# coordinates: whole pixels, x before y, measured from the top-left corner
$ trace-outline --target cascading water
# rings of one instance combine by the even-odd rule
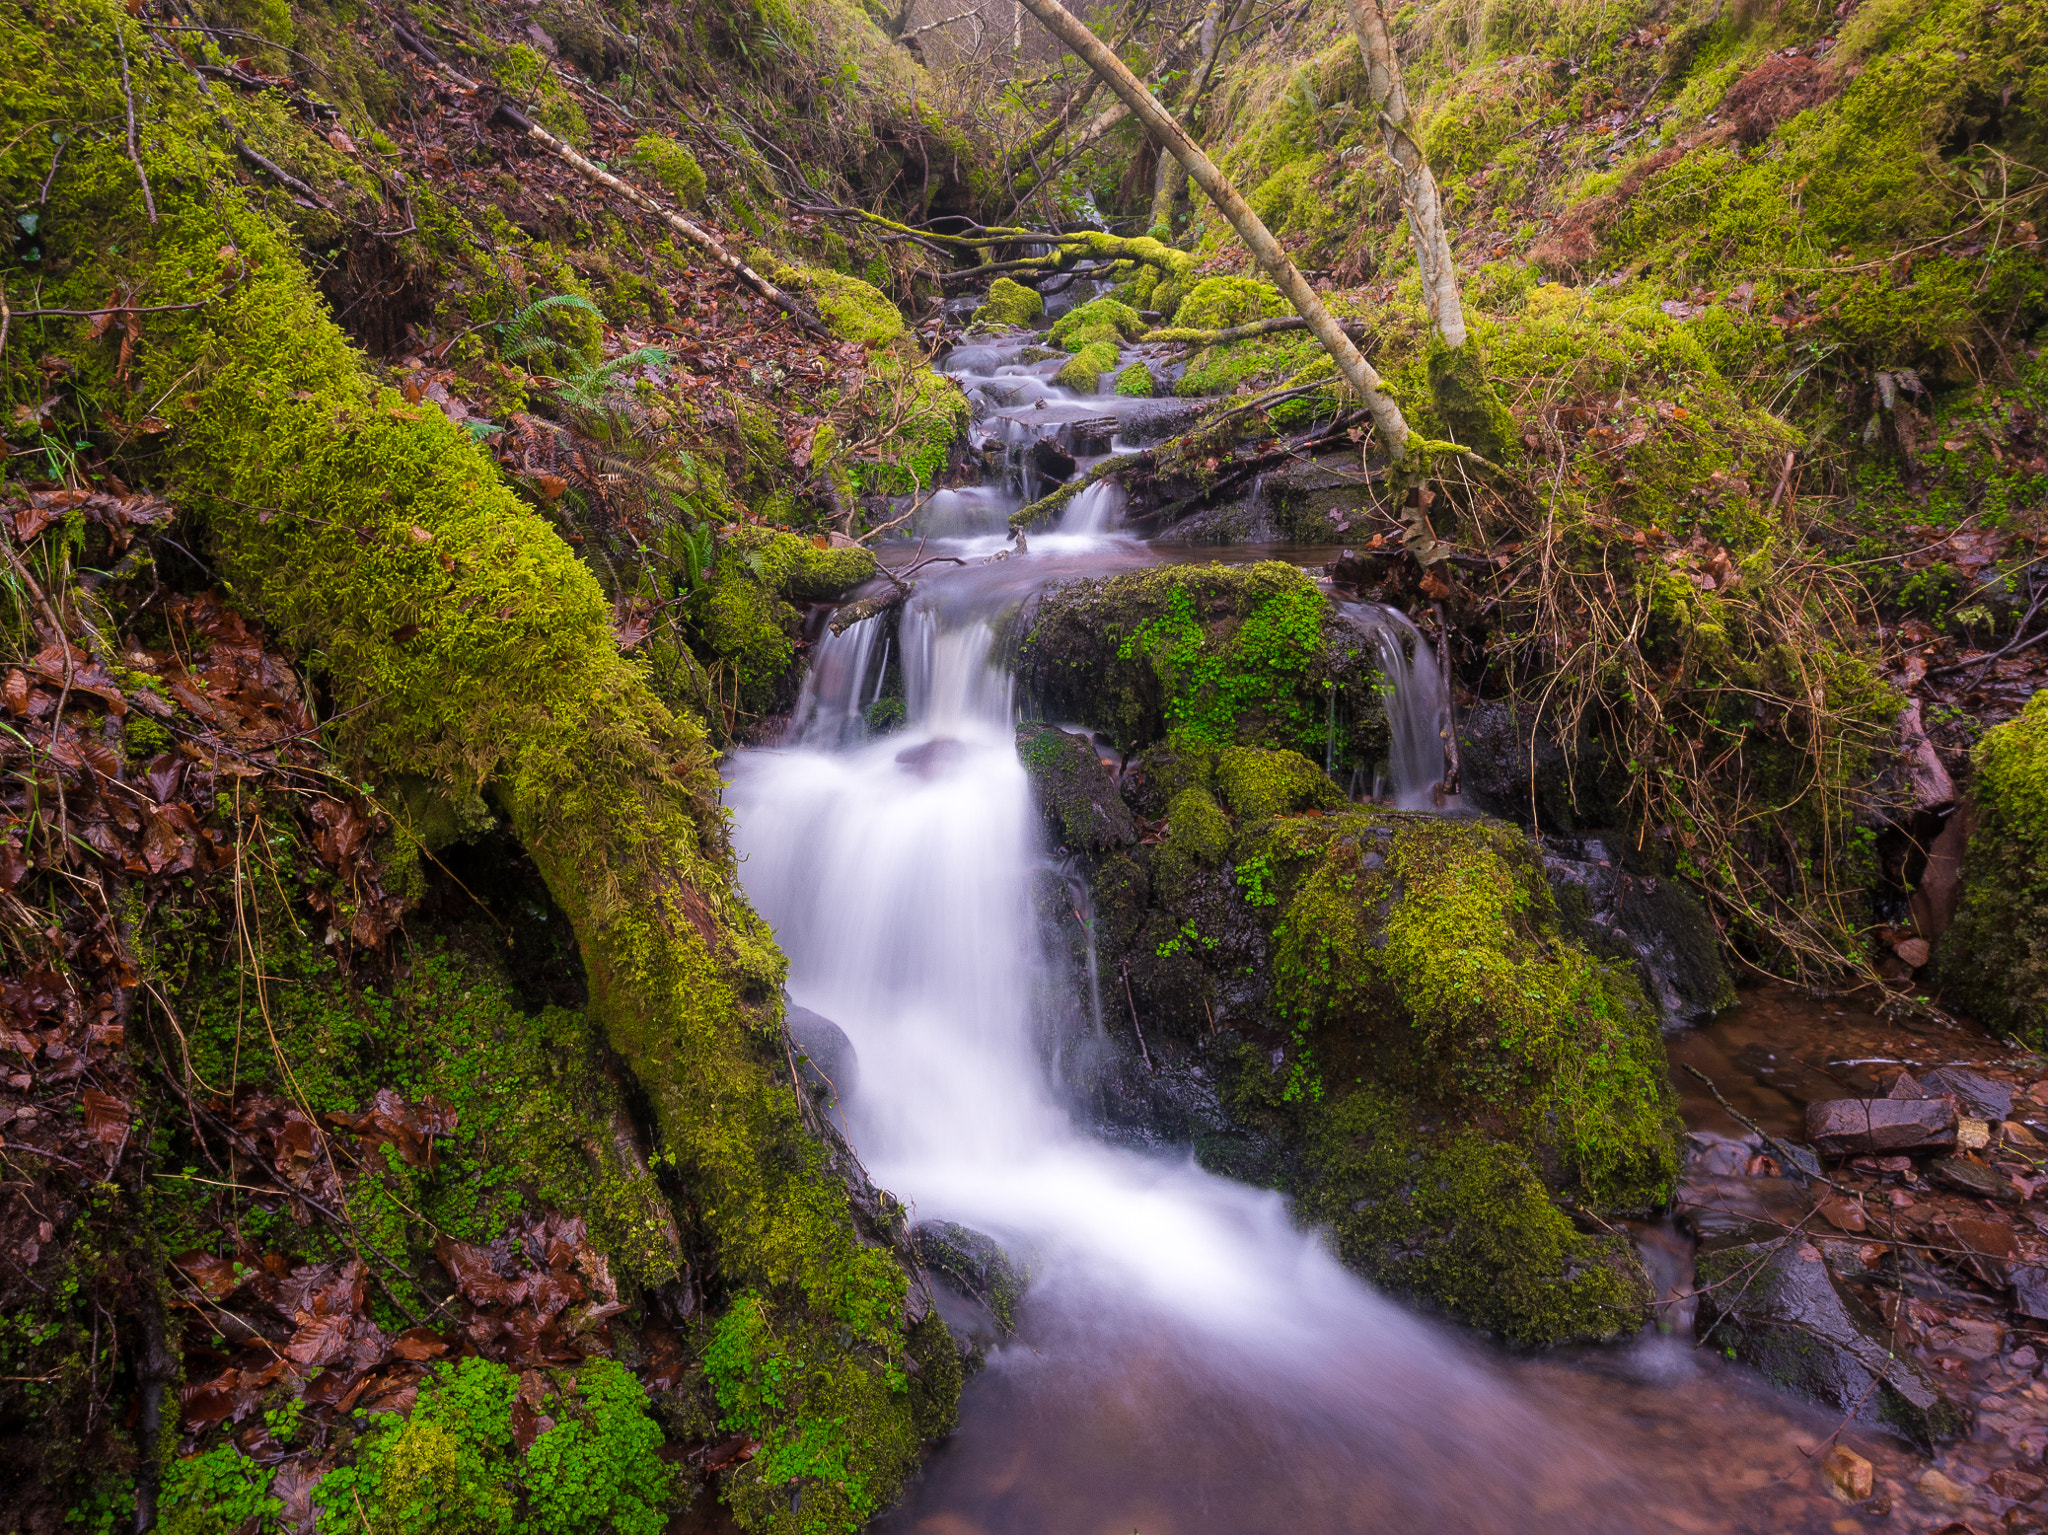
[[[861,1090],[847,1106],[855,1139],[875,1176],[924,1217],[953,1219],[994,1233],[1032,1260],[1031,1346],[998,1349],[990,1391],[1014,1393],[1014,1409],[1055,1389],[1065,1412],[1117,1414],[1133,1390],[1199,1406],[1196,1420],[1243,1418],[1254,1468],[1205,1463],[1183,1469],[1216,1513],[1179,1528],[1246,1529],[1233,1487],[1262,1483],[1273,1523],[1379,1531],[1609,1528],[1578,1503],[1569,1519],[1545,1522],[1529,1499],[1564,1476],[1580,1491],[1610,1475],[1595,1455],[1553,1431],[1468,1350],[1375,1295],[1290,1222],[1279,1196],[1097,1142],[1078,1129],[1046,1079],[1033,1003],[1056,983],[1039,954],[1028,886],[1041,852],[1026,776],[1014,750],[1012,684],[990,657],[995,621],[1019,591],[1008,561],[999,583],[973,567],[924,586],[900,619],[909,727],[880,740],[850,746],[827,710],[814,711],[797,746],[740,755],[730,783],[747,888],[789,954],[791,997],[840,1023],[859,1052]],[[1490,1469],[1477,1481],[1460,1471],[1475,1456]]]
[[[1427,640],[1405,614],[1381,605],[1342,601],[1334,605],[1371,642],[1384,685],[1384,701],[1390,740],[1387,783],[1376,787],[1375,797],[1390,798],[1398,809],[1421,810],[1445,807],[1441,787],[1446,775],[1446,742],[1452,727],[1448,685]]]

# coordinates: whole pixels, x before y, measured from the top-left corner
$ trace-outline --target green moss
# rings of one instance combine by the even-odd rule
[[[1047,337],[1051,345],[1069,351],[1077,351],[1087,345],[1120,339],[1132,339],[1142,334],[1147,327],[1135,309],[1111,297],[1101,297],[1068,311],[1054,323]]]
[[[154,401],[167,430],[152,439],[149,479],[207,529],[209,561],[232,598],[304,661],[335,708],[331,741],[343,761],[430,779],[457,797],[488,787],[572,926],[590,986],[589,1018],[639,1089],[726,1284],[778,1297],[815,1367],[858,1372],[905,1356],[904,1274],[889,1249],[868,1246],[788,1083],[779,1022],[782,957],[736,886],[710,741],[700,720],[670,714],[615,645],[605,591],[553,529],[520,501],[467,430],[381,386],[332,321],[289,231],[263,212],[185,70],[151,66],[143,80],[160,133],[150,144],[159,220],[150,224],[119,138],[76,147],[47,212],[45,302],[89,310],[122,283],[167,306],[122,384],[112,349],[87,341],[81,325],[43,325],[37,348],[73,362],[67,381],[89,418],[115,424]],[[127,27],[131,57],[156,56],[117,5],[69,0],[47,27],[9,29],[5,46],[17,77],[42,82],[34,109],[63,121],[119,121],[124,107],[111,30]],[[852,1460],[879,1499],[890,1495],[908,1460],[882,1441],[916,1434],[909,1396],[877,1398]],[[17,147],[0,152],[10,185],[23,181],[34,154]]]
[[[1483,353],[1477,341],[1468,340],[1466,345],[1452,351],[1433,336],[1428,358],[1429,391],[1450,440],[1467,446],[1495,465],[1503,465],[1520,446],[1517,425],[1501,402],[1487,373]]]
[[[1044,316],[1043,298],[1034,290],[1005,277],[998,277],[991,284],[985,302],[974,311],[973,322],[977,325],[1007,328],[1030,328]]]
[[[1524,1152],[1448,1122],[1419,1124],[1413,1110],[1377,1090],[1361,1087],[1311,1115],[1307,1170],[1298,1199],[1302,1217],[1330,1227],[1343,1260],[1391,1290],[1426,1299],[1461,1321],[1526,1346],[1632,1337],[1646,1321],[1654,1293],[1624,1234],[1585,1236],[1557,1206]]]
[[[1973,819],[1962,878],[1962,896],[1953,924],[1941,938],[1937,967],[1945,1001],[1966,1011],[1995,1033],[2016,1036],[2033,1045],[2048,1042],[2048,690],[2036,693],[2021,716],[1987,733],[1975,751],[1969,797]]]
[[[1299,752],[1234,746],[1218,753],[1215,768],[1218,791],[1233,815],[1242,820],[1262,820],[1312,809],[1329,810],[1347,803],[1342,792],[1317,765]]]
[[[549,65],[545,57],[525,42],[508,47],[493,69],[493,77],[515,101],[530,105],[537,120],[547,129],[575,145],[587,142],[591,130],[580,106]]]
[[[694,209],[702,203],[706,188],[705,174],[695,157],[686,147],[663,135],[646,133],[634,142],[633,156],[683,209]]]
[[[1055,376],[1055,383],[1080,393],[1095,393],[1104,374],[1116,368],[1119,358],[1118,349],[1112,341],[1096,340],[1085,343]]]
[[[1117,376],[1113,392],[1119,396],[1145,398],[1153,397],[1160,392],[1160,386],[1151,369],[1144,361],[1138,361],[1122,369]]]
[[[900,311],[882,292],[859,278],[817,267],[777,266],[771,274],[777,284],[808,294],[827,326],[841,338],[875,348],[887,347],[907,335],[907,326]]]

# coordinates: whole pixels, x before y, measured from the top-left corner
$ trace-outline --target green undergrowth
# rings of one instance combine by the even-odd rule
[[[780,1020],[783,959],[736,884],[710,739],[700,717],[670,712],[650,690],[644,667],[619,653],[605,590],[550,524],[514,493],[470,431],[384,384],[336,326],[290,231],[245,184],[189,74],[160,63],[119,7],[77,0],[68,26],[10,28],[6,42],[17,77],[37,82],[31,111],[77,121],[119,121],[124,103],[112,38],[121,27],[153,106],[147,150],[158,216],[152,225],[118,141],[75,154],[43,223],[44,306],[90,310],[118,290],[164,305],[132,358],[89,337],[82,323],[45,328],[41,348],[63,364],[65,407],[111,444],[134,443],[142,411],[158,413],[119,471],[179,503],[223,589],[299,659],[333,713],[329,744],[364,779],[423,780],[459,804],[483,792],[529,853],[574,933],[590,988],[586,1027],[623,1063],[654,1127],[655,1153],[685,1186],[725,1283],[767,1297],[815,1370],[882,1378],[907,1355],[906,1276],[892,1249],[863,1232],[788,1079]],[[852,1450],[877,1498],[892,1492],[904,1461],[862,1442]],[[747,1507],[748,1527],[803,1530],[827,1525],[785,1504]],[[48,169],[16,146],[0,156],[0,176],[17,189]],[[891,1394],[878,1412],[915,1434],[912,1398]],[[521,1025],[484,1007],[464,1027],[515,1032]]]

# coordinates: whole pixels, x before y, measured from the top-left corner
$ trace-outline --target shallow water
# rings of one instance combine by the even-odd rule
[[[1666,1330],[1625,1347],[1516,1359],[1375,1292],[1293,1224],[1280,1197],[1202,1172],[1188,1157],[1155,1157],[1098,1142],[1076,1126],[1056,1086],[1062,1063],[1048,1045],[1091,1014],[1039,952],[1029,884],[1047,857],[1013,738],[1016,699],[991,650],[1003,616],[1051,581],[1179,559],[1278,557],[1319,565],[1336,551],[1168,549],[1122,534],[1114,492],[1077,497],[1062,527],[1011,550],[1004,521],[1031,488],[1017,416],[1085,420],[1100,401],[1063,400],[1044,375],[990,348],[954,359],[980,393],[985,432],[1006,444],[1006,480],[934,498],[912,549],[956,562],[926,570],[898,625],[909,724],[870,741],[859,718],[880,650],[868,625],[823,643],[790,740],[734,759],[729,788],[746,887],[789,955],[791,997],[841,1024],[861,1057],[860,1088],[841,1109],[872,1174],[923,1218],[953,1219],[993,1234],[1029,1265],[1033,1281],[1014,1336],[998,1339],[963,1398],[960,1425],[879,1529],[938,1534],[1341,1532],[1841,1531],[1847,1511],[1822,1492],[1810,1452],[1839,1427],[1834,1415],[1772,1393],[1754,1374],[1689,1346],[1690,1241],[1667,1223],[1638,1237],[1668,1296]],[[1796,1039],[1802,1053],[1824,1052],[1841,1019],[1776,991],[1673,1048],[1778,1129],[1796,1104],[1772,1103],[1738,1058],[1761,1041]],[[1903,1516],[1924,1513],[1900,1478],[1916,1461],[1907,1449],[1854,1426],[1842,1435],[1888,1475]],[[1705,1093],[1686,1093],[1688,1119],[1708,1130],[1734,1130]]]

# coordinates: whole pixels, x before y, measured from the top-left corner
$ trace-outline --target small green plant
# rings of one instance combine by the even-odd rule
[[[1257,907],[1278,905],[1279,895],[1269,886],[1275,875],[1267,854],[1259,853],[1239,864],[1236,869],[1236,882],[1245,900],[1250,904]]]
[[[269,1494],[271,1474],[241,1453],[233,1444],[222,1443],[205,1453],[173,1462],[163,1482],[158,1528],[167,1535],[206,1535],[219,1530],[235,1530],[248,1526],[267,1531],[275,1528],[275,1516],[283,1510],[283,1502]]]
[[[1185,948],[1191,952],[1197,947],[1204,951],[1213,951],[1220,940],[1202,936],[1191,922],[1183,922],[1177,935],[1158,945],[1155,951],[1158,957],[1165,958],[1181,953]]]

